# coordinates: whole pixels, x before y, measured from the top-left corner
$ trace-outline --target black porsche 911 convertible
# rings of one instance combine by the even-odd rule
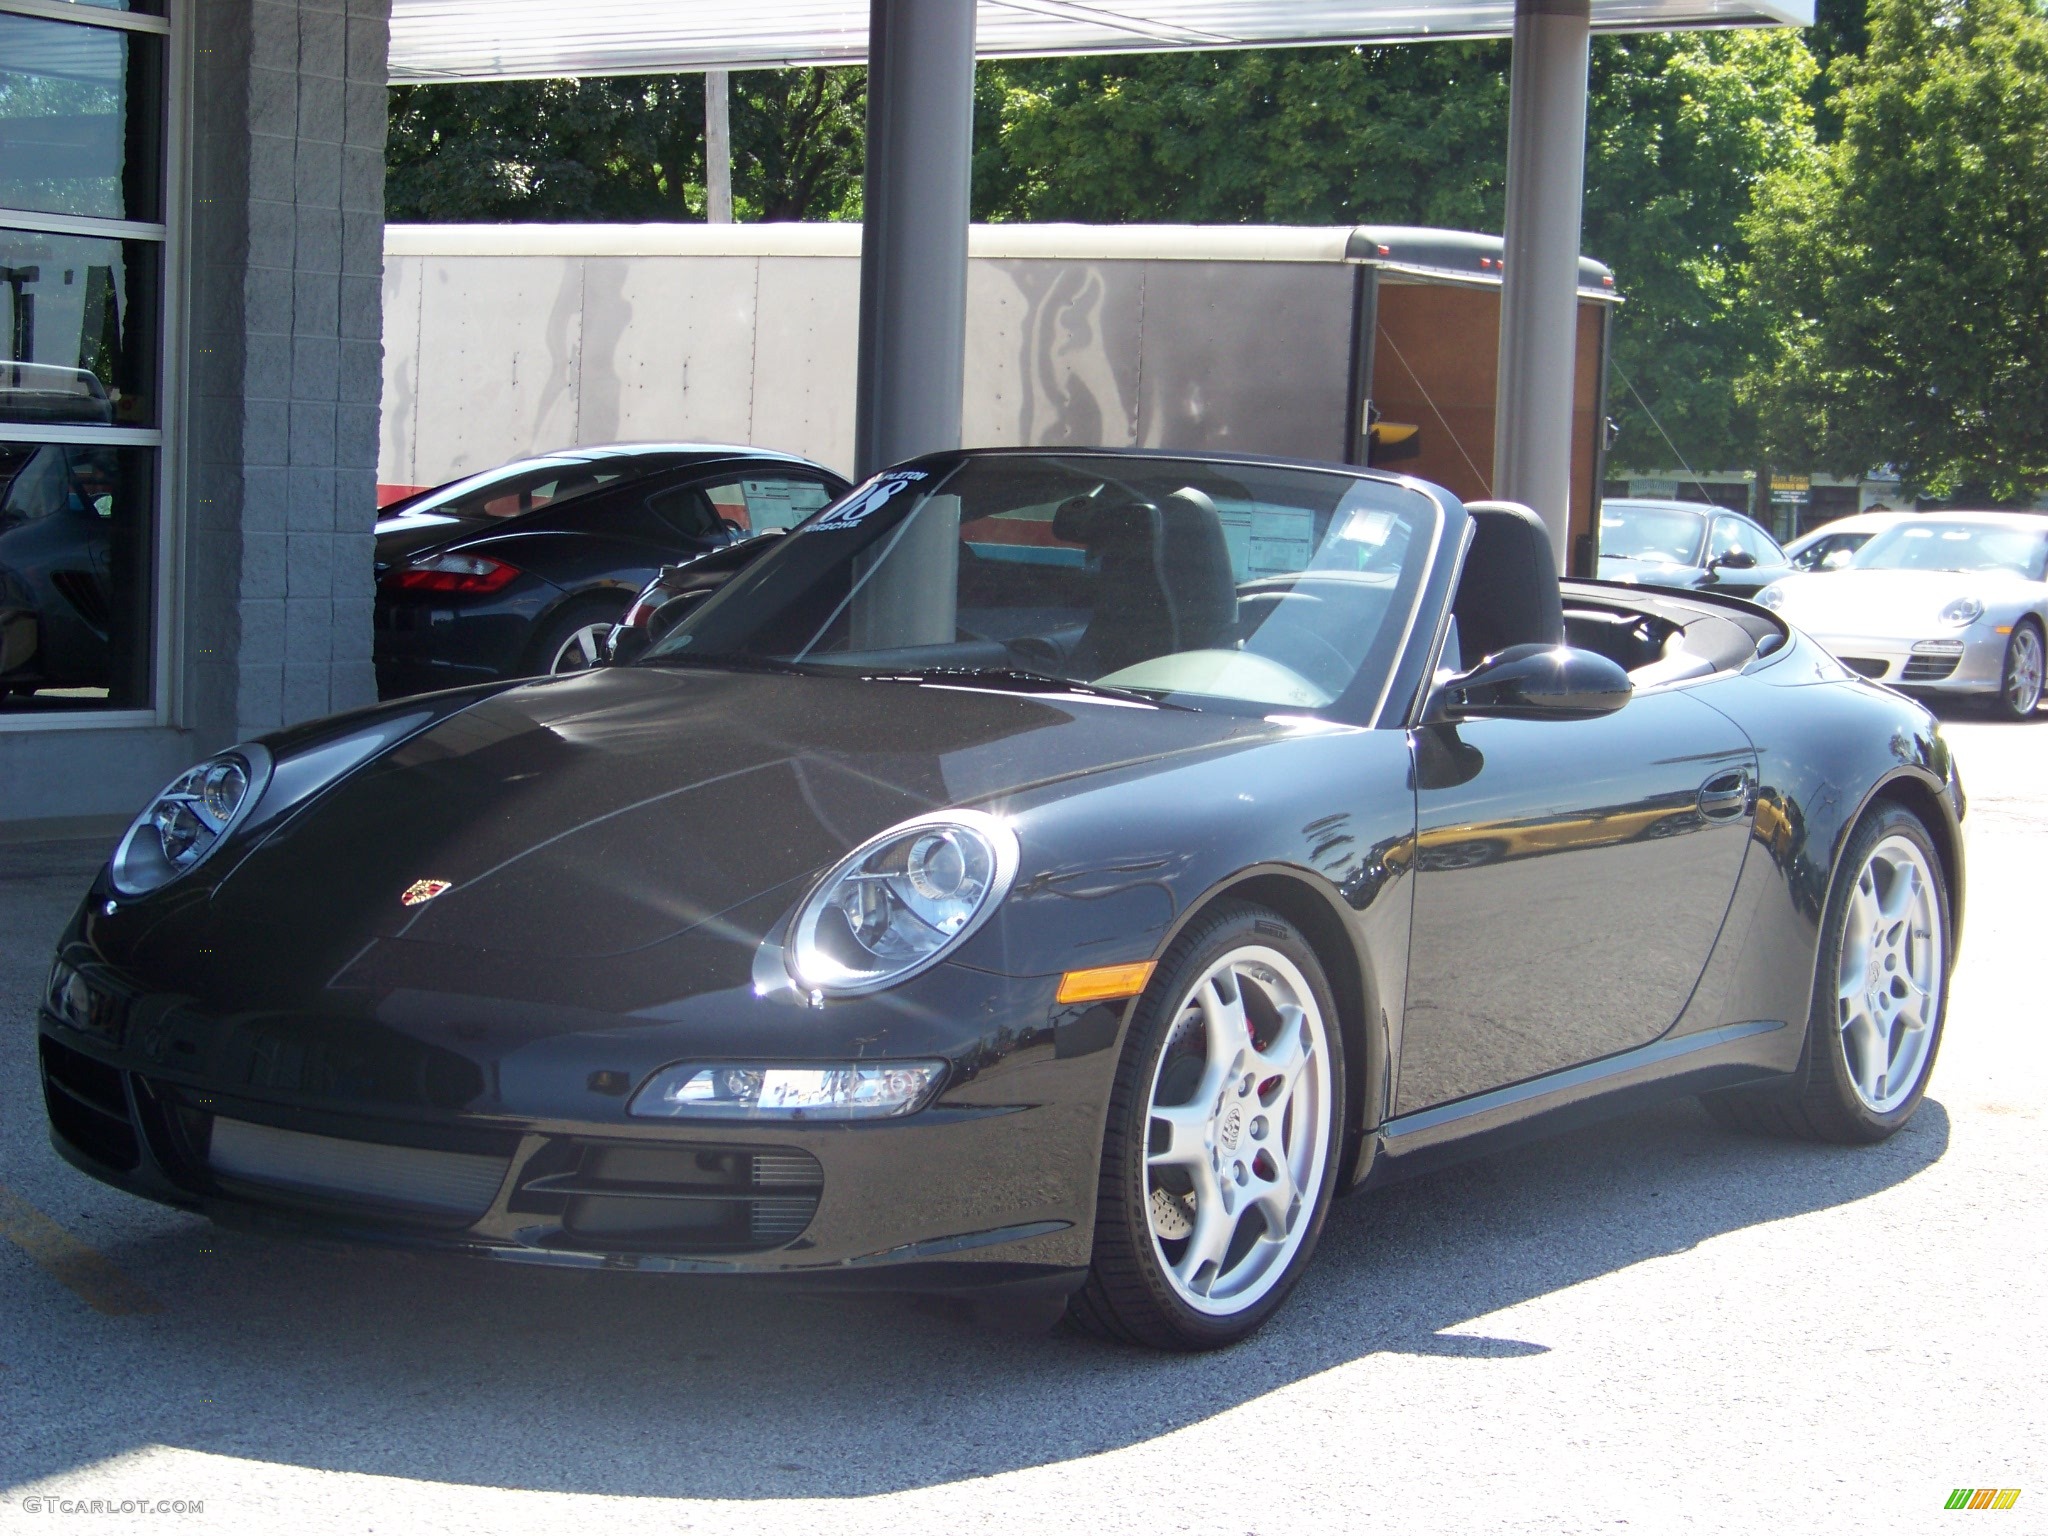
[[[931,1290],[986,1286],[1114,1337],[1178,1349],[1230,1343],[1272,1314],[1308,1263],[1332,1196],[1660,1095],[1697,1094],[1729,1124],[1841,1142],[1878,1142],[1914,1114],[1937,1052],[1961,911],[1960,782],[1934,720],[1744,602],[1558,580],[1543,525],[1513,505],[1466,505],[1426,483],[1338,467],[1128,453],[1005,451],[937,454],[876,476],[803,523],[694,608],[635,665],[421,697],[289,730],[224,752],[184,774],[135,822],[62,939],[41,1019],[41,1065],[57,1149],[96,1178],[221,1220],[568,1264]]]

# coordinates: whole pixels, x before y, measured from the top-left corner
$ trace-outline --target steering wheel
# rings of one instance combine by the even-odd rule
[[[1288,592],[1259,592],[1241,598],[1241,617],[1248,610],[1266,609],[1265,616],[1245,627],[1241,649],[1287,666],[1330,697],[1338,697],[1351,682],[1358,664],[1308,623],[1289,614],[1289,606],[1311,605],[1320,610],[1323,600],[1308,594]]]

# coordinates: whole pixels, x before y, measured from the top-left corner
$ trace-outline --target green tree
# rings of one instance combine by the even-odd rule
[[[986,118],[977,170],[977,214],[994,219],[1308,224],[1400,220],[1466,227],[1499,227],[1507,49],[1496,43],[1447,43],[1410,47],[1201,52],[1034,61],[983,67],[983,98],[1000,100],[992,143]]]
[[[391,91],[386,190],[387,217],[396,222],[536,220],[554,222],[683,219],[702,216],[703,93],[701,75],[400,86]]]
[[[2020,498],[2048,485],[2048,20],[2022,0],[1872,0],[1867,50],[1839,57],[1831,71],[1842,138],[1801,157],[1769,178],[1746,225],[1756,250],[1756,285],[1772,345],[1748,381],[1775,462],[1853,473],[1889,461],[1928,494]]]
[[[1754,30],[1636,37],[1600,41],[1594,46],[1583,247],[1612,266],[1625,301],[1614,324],[1609,410],[1622,429],[1612,457],[1617,466],[1672,469],[1674,455],[1697,471],[1754,464],[1758,447],[1755,417],[1738,386],[1769,342],[1765,320],[1747,295],[1751,255],[1743,224],[1766,177],[1803,159],[1813,140],[1807,92],[1815,65],[1797,32]]]
[[[405,86],[391,90],[386,215],[397,222],[481,221],[610,222],[701,219],[704,215],[704,100],[701,74]],[[864,69],[750,71],[733,77],[731,100],[735,215],[743,220],[859,217],[865,101]]]

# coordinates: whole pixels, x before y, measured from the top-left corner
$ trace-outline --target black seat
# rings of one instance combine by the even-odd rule
[[[1053,530],[1057,539],[1086,547],[1095,569],[1096,604],[1070,664],[1079,676],[1100,677],[1147,659],[1180,651],[1227,646],[1235,640],[1236,588],[1227,543],[1215,504],[1204,493],[1188,487],[1153,503],[1131,499],[1107,500],[1110,491],[1066,502],[1055,514]]]
[[[1549,532],[1535,512],[1516,503],[1484,502],[1466,505],[1475,527],[1453,604],[1463,658],[1468,666],[1517,644],[1559,645],[1563,640],[1563,616],[1559,580]]]

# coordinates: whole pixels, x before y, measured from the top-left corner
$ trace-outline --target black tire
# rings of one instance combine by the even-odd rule
[[[2040,677],[2044,654],[2044,642],[2041,627],[2032,617],[2023,617],[2014,626],[2001,664],[2000,689],[1991,702],[1992,711],[1997,718],[2018,722],[2030,720],[2036,715],[2042,692]],[[2029,686],[2014,676],[2029,645],[2031,649],[2034,680]]]
[[[1919,817],[1901,805],[1885,801],[1868,813],[1850,837],[1830,887],[1803,1052],[1797,1070],[1783,1081],[1700,1096],[1708,1115],[1724,1126],[1749,1133],[1840,1144],[1872,1144],[1889,1138],[1909,1121],[1921,1103],[1937,1056],[1945,1023],[1953,948],[1951,906],[1945,872],[1933,840]],[[1877,845],[1897,835],[1918,846],[1932,875],[1941,945],[1939,960],[1940,995],[1925,1055],[1904,1101],[1883,1113],[1874,1110],[1855,1089],[1842,1039],[1835,985],[1855,886]]]
[[[538,629],[528,648],[524,663],[524,676],[546,676],[552,674],[557,655],[572,638],[597,626],[613,626],[623,617],[627,604],[623,599],[599,596],[574,599],[561,605],[550,619]],[[567,668],[572,671],[585,668]]]
[[[1113,1085],[1100,1168],[1093,1259],[1088,1281],[1068,1302],[1068,1319],[1083,1331],[1122,1342],[1178,1351],[1200,1351],[1232,1345],[1256,1331],[1282,1304],[1312,1257],[1338,1177],[1346,1110],[1343,1031],[1330,987],[1314,949],[1295,927],[1269,908],[1230,901],[1199,918],[1168,948],[1134,1013]],[[1322,1014],[1330,1091],[1326,1149],[1317,1186],[1296,1219],[1306,1223],[1297,1248],[1269,1289],[1242,1309],[1223,1317],[1197,1310],[1176,1293],[1154,1241],[1146,1191],[1147,1149],[1154,1077],[1186,998],[1211,967],[1246,945],[1266,948],[1286,958],[1304,979]]]

